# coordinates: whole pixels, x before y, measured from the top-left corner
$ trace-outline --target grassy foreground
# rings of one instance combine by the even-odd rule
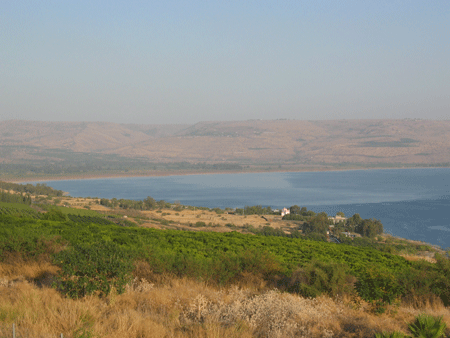
[[[12,324],[16,324],[18,337],[59,337],[61,332],[66,337],[237,337],[374,337],[376,333],[387,331],[408,332],[408,324],[418,315],[425,312],[435,316],[442,316],[445,322],[450,323],[450,311],[439,303],[426,303],[419,307],[403,304],[381,315],[374,314],[366,302],[323,296],[316,298],[304,298],[295,294],[283,293],[260,284],[254,279],[248,280],[247,284],[224,287],[216,287],[187,278],[178,278],[163,276],[153,282],[137,277],[131,282],[123,294],[110,293],[107,297],[89,296],[79,299],[71,299],[63,296],[53,288],[38,285],[27,281],[57,272],[55,266],[44,262],[25,263],[16,261],[13,266],[4,263],[0,264],[0,271],[3,277],[0,283],[0,337],[10,337]],[[137,265],[136,270],[147,268]]]

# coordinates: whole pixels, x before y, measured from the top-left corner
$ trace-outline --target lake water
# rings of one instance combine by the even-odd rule
[[[316,212],[324,211],[333,216],[338,211],[342,211],[348,216],[358,213],[364,218],[378,218],[383,224],[386,232],[402,237],[436,244],[444,248],[450,247],[450,168],[431,169],[356,170],[352,171],[277,173],[217,174],[176,176],[50,181],[46,182],[51,187],[65,191],[75,197],[97,197],[106,198],[143,199],[150,196],[157,200],[178,201],[185,205],[213,207],[240,207],[255,205],[270,206],[275,209],[295,205],[304,206]]]

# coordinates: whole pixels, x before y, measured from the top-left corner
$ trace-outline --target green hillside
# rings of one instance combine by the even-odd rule
[[[61,269],[56,286],[62,292],[73,297],[79,297],[97,291],[107,294],[113,285],[119,292],[131,277],[133,262],[144,261],[148,263],[152,273],[185,276],[215,284],[227,284],[236,282],[250,274],[260,277],[286,291],[297,292],[307,296],[314,296],[324,293],[332,295],[337,292],[356,292],[367,301],[378,301],[382,304],[392,302],[395,298],[433,293],[447,305],[450,303],[450,262],[445,258],[437,256],[438,263],[408,262],[404,258],[372,249],[331,243],[310,241],[300,238],[248,235],[237,233],[196,232],[125,227],[112,224],[101,224],[93,216],[90,223],[68,220],[59,222],[39,219],[21,218],[9,215],[0,215],[0,257],[6,257],[8,253],[19,253],[26,259],[33,259],[47,253]],[[56,250],[58,246],[65,249]]]

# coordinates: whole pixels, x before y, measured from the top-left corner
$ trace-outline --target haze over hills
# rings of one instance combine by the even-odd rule
[[[234,169],[282,168],[290,169],[336,167],[448,166],[450,162],[450,121],[404,119],[400,120],[341,120],[319,121],[281,120],[256,120],[229,122],[203,122],[192,125],[142,125],[99,122],[43,122],[12,120],[0,122],[0,160],[2,172],[19,168],[32,172],[41,172],[39,168],[61,168],[62,172],[70,173],[103,170],[123,170],[127,164],[129,170],[183,169],[204,170],[211,164],[217,169]],[[183,163],[177,167],[169,166],[174,163]],[[199,162],[207,167],[198,166]],[[164,168],[162,163],[170,167]]]

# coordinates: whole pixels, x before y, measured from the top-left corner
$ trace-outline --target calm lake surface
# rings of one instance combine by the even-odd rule
[[[383,224],[386,232],[401,237],[428,242],[445,248],[450,247],[450,168],[430,169],[357,170],[351,171],[279,173],[214,174],[177,176],[50,181],[45,182],[48,186],[65,191],[75,197],[97,197],[106,198],[143,199],[150,196],[157,200],[178,201],[185,205],[213,207],[240,207],[255,205],[270,206],[275,209],[295,205],[304,206],[316,212],[324,211],[333,216],[338,211],[342,211],[348,216],[358,213],[364,218],[378,218]]]

